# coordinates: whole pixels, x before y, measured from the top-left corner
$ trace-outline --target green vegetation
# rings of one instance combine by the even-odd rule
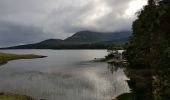
[[[4,53],[0,53],[0,65],[3,64],[4,64],[11,60],[24,59],[29,59],[38,58],[42,58],[46,56],[35,55],[33,54],[26,54],[22,55],[18,54],[12,54]]]
[[[35,100],[33,98],[26,96],[22,95],[24,96],[14,94],[2,93],[0,93],[0,100]]]
[[[47,42],[47,43],[45,42],[49,40],[47,40],[39,43],[24,45],[17,46],[5,48],[0,48],[1,49],[59,49],[57,50],[64,49],[106,49],[110,47],[119,48],[121,48],[122,47],[124,43],[118,43],[110,42],[111,41],[107,42],[89,43],[84,43],[78,42],[74,43],[68,42],[61,43],[60,41],[59,43],[54,41],[53,40],[53,44],[52,42]]]
[[[117,97],[117,100],[133,100],[133,97],[131,93],[126,93],[124,94],[123,94]]]
[[[170,27],[169,29],[170,23],[170,0],[149,0],[147,5],[146,5],[142,11],[138,12],[138,18],[133,24],[133,35],[127,45],[127,49],[126,56],[128,63],[126,72],[129,77],[131,80],[128,82],[133,94],[134,94],[133,100],[169,100],[170,96],[170,42]],[[123,99],[126,100],[128,99]]]

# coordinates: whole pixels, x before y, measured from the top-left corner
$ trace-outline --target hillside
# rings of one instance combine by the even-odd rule
[[[120,43],[124,43],[128,41],[128,39],[131,34],[131,32],[126,31],[118,32],[114,32],[104,33],[100,32],[84,31],[80,31],[82,32],[78,32],[67,38],[63,40],[59,39],[50,39],[42,41],[42,42],[31,44],[22,45],[10,47],[4,48],[7,49],[104,49],[114,44]]]
[[[107,41],[111,41],[121,39],[126,37],[126,38],[130,36],[131,32],[126,31],[118,32],[111,32],[105,33],[99,32],[85,31],[80,31],[82,32],[78,32],[73,35],[72,36],[67,38],[66,40],[65,38],[65,41],[78,42],[76,41],[81,42],[86,42],[84,43],[91,42],[96,42]]]

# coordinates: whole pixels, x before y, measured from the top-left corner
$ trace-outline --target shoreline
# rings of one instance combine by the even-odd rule
[[[28,59],[43,58],[48,57],[46,56],[39,55],[29,54],[16,54],[2,53],[0,51],[0,66],[1,66],[8,63],[8,62],[13,60]],[[36,100],[32,98],[32,97],[24,95],[10,93],[0,92],[0,100]]]
[[[31,54],[18,54],[4,53],[0,52],[0,66],[6,64],[10,61],[15,60],[26,59],[30,59],[43,58],[48,57],[46,56]]]
[[[11,93],[8,93],[0,92],[0,100],[36,100],[32,98],[32,97],[24,95],[20,95]]]

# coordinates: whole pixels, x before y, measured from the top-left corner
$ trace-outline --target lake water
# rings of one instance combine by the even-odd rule
[[[106,63],[98,62],[94,62],[90,61],[95,59],[93,58],[103,58],[107,54],[106,50],[0,50],[0,52],[14,53],[19,54],[37,54],[47,56],[49,56],[46,58],[30,59],[10,61],[10,62],[4,65],[0,66],[0,92],[9,92],[26,95],[33,97],[37,99],[56,100],[110,100],[115,97],[123,93],[129,92],[129,88],[126,82],[128,78],[126,77],[122,68],[118,68],[111,66]]]

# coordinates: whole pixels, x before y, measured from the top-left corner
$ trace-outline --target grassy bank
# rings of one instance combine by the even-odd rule
[[[6,93],[0,93],[0,100],[36,100],[32,98],[24,95],[19,95]]]
[[[25,59],[29,59],[38,58],[42,58],[46,56],[37,55],[31,54],[21,54],[23,55],[19,54],[15,54],[3,53],[0,52],[0,65],[4,64],[11,60]]]

